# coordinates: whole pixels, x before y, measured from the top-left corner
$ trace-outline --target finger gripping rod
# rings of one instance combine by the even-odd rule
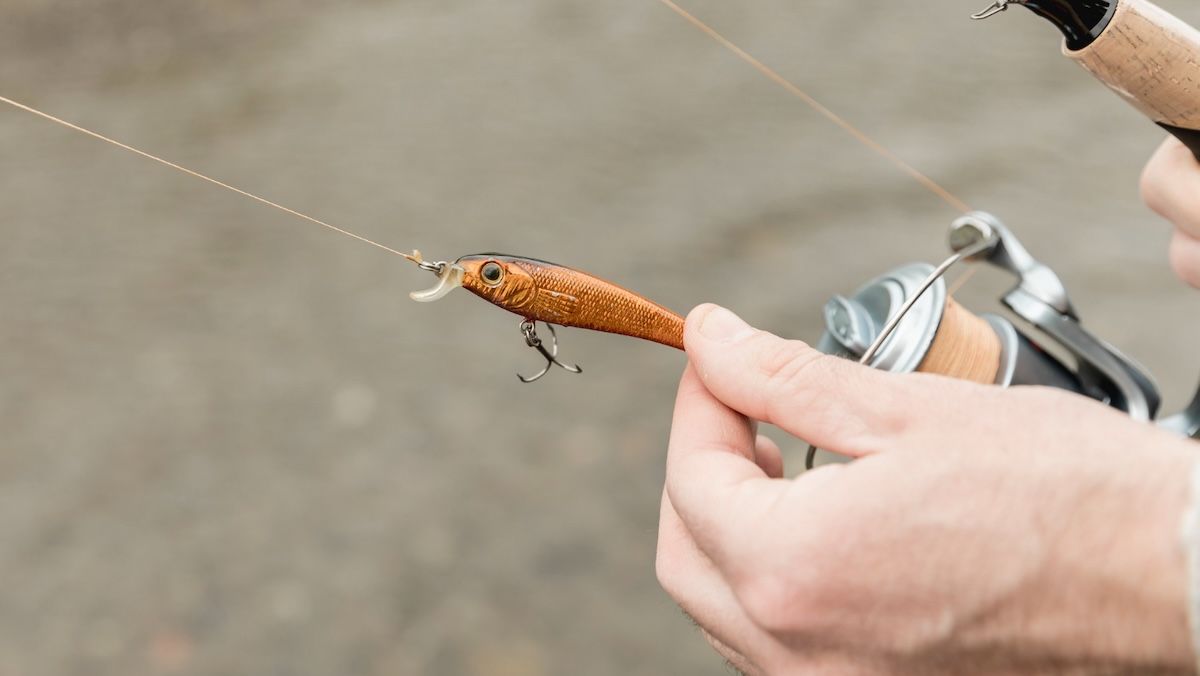
[[[1064,35],[1063,52],[1153,121],[1180,139],[1200,159],[1200,31],[1148,0],[1011,0],[1011,4],[1019,4],[1053,23]]]

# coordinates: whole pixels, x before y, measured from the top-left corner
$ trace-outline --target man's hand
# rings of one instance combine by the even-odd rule
[[[1145,168],[1141,183],[1142,195],[1148,206],[1176,226],[1170,248],[1171,264],[1178,276],[1193,287],[1200,288],[1200,165],[1190,150],[1174,137],[1170,137],[1160,148]]]
[[[1096,673],[1190,672],[1193,661],[1186,614],[1185,564],[1178,538],[1195,446],[1086,399],[1040,388],[998,389],[927,375],[897,375],[871,370],[753,329],[724,309],[705,305],[690,314],[685,339],[691,362],[681,382],[673,425],[662,510],[657,568],[661,583],[730,662],[747,673],[877,674]],[[754,420],[766,421],[819,446],[858,459],[851,464],[823,466],[794,480],[783,479],[779,448],[755,434]]]

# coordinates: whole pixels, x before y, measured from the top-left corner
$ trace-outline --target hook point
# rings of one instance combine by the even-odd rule
[[[525,338],[526,344],[540,353],[547,363],[543,369],[535,375],[527,377],[518,373],[517,377],[522,383],[529,384],[541,379],[550,371],[552,366],[557,366],[571,373],[582,374],[582,369],[578,364],[569,366],[558,360],[558,343],[556,331],[553,325],[548,323],[544,324],[551,331],[551,345],[548,350],[538,334],[536,328],[537,320],[525,319],[520,324],[521,331]]]

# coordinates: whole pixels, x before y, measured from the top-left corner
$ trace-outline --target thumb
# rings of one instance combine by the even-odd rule
[[[817,446],[849,456],[868,455],[895,446],[899,438],[923,422],[943,425],[945,402],[956,395],[946,390],[967,385],[950,379],[893,374],[864,367],[847,360],[821,353],[802,342],[785,340],[767,332],[754,329],[730,311],[714,305],[702,305],[691,312],[686,322],[685,336],[686,353],[707,389],[727,406],[753,419],[770,423]]]

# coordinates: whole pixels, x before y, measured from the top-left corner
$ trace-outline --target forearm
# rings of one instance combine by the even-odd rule
[[[983,673],[987,664],[999,673],[1193,673],[1196,663],[1189,628],[1187,549],[1180,533],[1191,495],[1188,478],[1193,464],[1191,444],[1148,429],[1155,449],[1129,458],[1130,471],[1114,471],[1110,464],[1087,465],[1085,450],[1075,457],[1039,458],[1020,481],[1026,485],[956,497],[965,504],[962,531],[976,528],[971,518],[993,519],[989,505],[1005,499],[1002,492],[1012,491],[1013,506],[1005,510],[1024,532],[1021,544],[1004,552],[1009,561],[978,564],[980,579],[963,587],[993,591],[957,608],[958,627],[928,652],[944,651],[943,664],[956,666],[952,673]],[[949,536],[943,549],[925,553],[930,560],[951,560],[967,556],[965,536]],[[1017,508],[1016,503],[1033,504],[1031,509]]]
[[[1187,557],[1180,530],[1190,501],[1189,475],[1193,463],[1185,442],[1163,438],[1168,448],[1128,459],[1138,469],[1117,475],[1089,475],[1091,468],[1081,467],[1075,480],[1048,481],[1044,495],[1050,495],[1050,485],[1060,485],[1060,494],[1042,499],[1072,501],[1076,508],[1069,520],[1048,527],[1058,538],[1029,598],[1040,599],[1050,639],[1059,646],[1059,657],[1080,665],[1121,666],[1121,673],[1192,673],[1195,663],[1188,621]]]

